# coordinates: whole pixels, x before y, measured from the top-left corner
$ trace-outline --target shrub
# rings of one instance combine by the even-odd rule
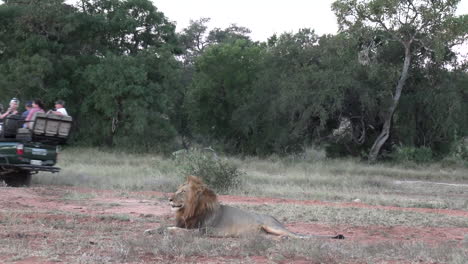
[[[425,163],[430,162],[433,160],[433,156],[432,151],[429,147],[421,147],[417,148],[415,147],[399,146],[401,147],[397,147],[395,151],[390,154],[390,157],[394,159],[395,161],[400,162],[408,162]]]
[[[341,158],[349,155],[350,154],[348,150],[344,144],[342,144],[333,142],[328,144],[327,144],[325,148],[326,153],[326,157],[331,158]]]
[[[462,138],[457,140],[456,140],[452,143],[451,147],[450,152],[442,161],[443,166],[459,166],[459,165],[463,166],[468,167],[468,138]]]
[[[189,151],[175,153],[175,157],[176,163],[181,172],[185,176],[192,175],[200,177],[207,185],[219,192],[225,192],[232,188],[238,187],[240,183],[240,176],[244,174],[237,166],[228,162],[228,161],[218,157],[214,151],[208,152],[194,149]]]
[[[466,161],[468,161],[468,137],[466,138],[464,138],[456,140],[452,145],[451,152],[450,154],[455,158]]]

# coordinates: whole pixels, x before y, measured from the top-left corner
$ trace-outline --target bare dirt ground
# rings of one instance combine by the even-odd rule
[[[172,215],[167,202],[168,194],[157,192],[132,192],[108,191],[68,187],[49,187],[15,188],[0,187],[0,263],[101,263],[105,262],[124,263],[290,263],[316,263],[312,260],[293,256],[289,259],[280,258],[275,260],[260,254],[256,256],[214,255],[203,256],[189,255],[185,256],[166,254],[159,255],[150,249],[152,243],[165,243],[159,236],[142,238],[144,230],[172,223]],[[333,235],[341,233],[347,238],[343,241],[334,241],[333,243],[342,243],[368,245],[385,242],[394,245],[402,242],[423,243],[436,246],[467,247],[468,227],[454,227],[372,226],[340,225],[315,222],[286,222],[287,227],[293,231],[308,234]],[[462,217],[468,221],[468,212],[460,210],[428,209],[424,208],[406,208],[387,206],[374,206],[361,203],[336,203],[317,201],[301,201],[297,200],[231,196],[220,196],[220,201],[225,204],[284,205],[314,205],[343,208],[348,207],[413,212]],[[396,263],[414,263],[403,260]]]

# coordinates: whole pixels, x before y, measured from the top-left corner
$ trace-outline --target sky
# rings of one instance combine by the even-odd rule
[[[210,28],[216,27],[225,28],[234,23],[249,28],[252,32],[250,36],[253,40],[265,41],[275,33],[280,34],[284,32],[296,32],[301,28],[312,28],[319,34],[336,33],[338,28],[335,17],[330,7],[333,0],[227,0],[152,0],[159,11],[162,11],[168,19],[177,23],[177,32],[188,26],[191,19],[196,20],[202,17],[212,18],[209,24]]]
[[[338,28],[335,16],[331,9],[331,5],[334,0],[225,0],[152,0],[159,11],[163,12],[168,19],[176,23],[178,32],[188,26],[190,20],[197,20],[203,17],[211,18],[209,25],[210,29],[216,27],[225,28],[234,23],[240,26],[248,27],[252,32],[250,36],[253,40],[264,41],[275,33],[280,34],[284,32],[296,32],[301,28],[309,28],[314,29],[317,34],[333,34],[337,32]],[[457,12],[459,14],[468,14],[468,0],[461,0]]]
[[[314,29],[317,34],[335,34],[338,29],[336,18],[331,9],[331,5],[334,0],[151,0],[159,11],[163,12],[168,19],[176,23],[178,32],[189,25],[190,20],[197,20],[203,17],[211,19],[209,29],[216,27],[221,28],[225,28],[232,24],[249,28],[252,32],[250,36],[253,40],[264,41],[275,33],[280,34],[286,32],[296,32],[301,28],[309,28]],[[468,14],[468,0],[461,0],[458,7],[457,14]],[[79,0],[64,0],[68,3],[75,3]]]

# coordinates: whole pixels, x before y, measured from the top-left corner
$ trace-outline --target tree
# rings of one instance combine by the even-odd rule
[[[251,30],[245,27],[239,26],[235,24],[231,24],[230,26],[224,29],[216,28],[210,31],[210,32],[207,39],[209,43],[213,44],[220,43],[232,42],[235,41],[239,39],[250,40],[250,37],[247,35],[251,33]]]
[[[180,41],[183,46],[184,53],[183,60],[186,65],[191,65],[196,57],[200,56],[209,44],[209,42],[207,39],[207,34],[208,26],[206,25],[210,20],[210,18],[201,18],[198,20],[190,20],[189,26],[183,29],[179,36]]]
[[[243,111],[244,127],[248,127],[250,131],[248,145],[244,148],[255,154],[282,153],[289,153],[303,150],[307,145],[333,141],[334,145],[338,144],[330,136],[333,130],[337,128],[341,118],[351,119],[353,127],[361,126],[361,119],[372,119],[369,115],[375,107],[374,101],[370,99],[379,89],[371,90],[375,85],[374,77],[362,73],[362,66],[354,64],[357,59],[353,52],[357,41],[345,34],[317,36],[311,29],[302,29],[295,33],[286,33],[270,38],[260,64],[252,96]],[[356,151],[345,151],[346,155],[360,153],[352,142],[346,148]],[[355,132],[356,138],[362,136]],[[343,145],[349,143],[338,142]]]
[[[154,79],[155,67],[163,77],[169,76],[171,71],[174,67],[170,54],[159,54],[160,58],[148,51],[136,56],[120,56],[109,54],[97,64],[88,66],[83,75],[88,80],[88,86],[93,87],[82,107],[83,113],[87,118],[83,122],[86,128],[81,134],[89,136],[91,143],[105,142],[109,146],[136,146],[140,149],[149,149],[157,145],[160,151],[174,137],[175,132],[168,116],[172,104],[165,86],[165,81]]]
[[[189,26],[178,35],[183,46],[184,54],[178,57],[183,61],[183,71],[181,76],[182,88],[176,96],[180,110],[175,118],[180,121],[178,128],[183,138],[189,138],[193,137],[193,132],[200,132],[204,124],[198,124],[195,120],[199,120],[197,113],[199,113],[198,105],[202,108],[206,107],[199,102],[202,86],[206,87],[208,84],[201,83],[201,79],[206,81],[210,80],[218,79],[218,82],[223,80],[219,79],[226,77],[226,82],[231,82],[235,77],[227,73],[223,77],[219,76],[213,76],[223,71],[229,69],[243,75],[247,69],[239,69],[235,68],[236,65],[242,67],[248,64],[239,63],[242,59],[236,58],[234,53],[230,55],[227,54],[231,52],[240,52],[236,55],[242,56],[246,56],[245,62],[248,62],[250,55],[248,51],[252,43],[247,35],[251,31],[246,28],[232,25],[225,29],[216,28],[208,32],[207,23],[211,20],[208,18],[200,18],[199,20],[191,21]],[[228,60],[223,59],[222,56],[232,56],[232,63]],[[208,121],[204,117],[200,117],[201,123]],[[242,52],[230,48],[241,47]],[[221,50],[226,51],[226,54],[217,53]],[[212,68],[205,62],[213,63]],[[222,101],[224,97],[222,96],[217,100]],[[228,90],[234,87],[227,87]],[[243,82],[238,85],[243,86]],[[209,96],[212,97],[218,93]],[[223,115],[220,111],[218,114]],[[191,130],[195,127],[195,131]]]
[[[428,57],[442,58],[447,51],[456,44],[462,42],[466,39],[468,31],[468,16],[455,17],[455,11],[459,0],[442,0],[438,1],[430,0],[338,0],[333,3],[333,9],[337,16],[341,31],[347,31],[354,34],[361,34],[365,32],[382,32],[381,36],[389,40],[398,42],[404,50],[403,61],[390,102],[382,112],[382,129],[369,152],[369,161],[375,161],[382,147],[390,136],[392,120],[410,72],[413,56],[424,51]]]
[[[105,142],[113,146],[136,146],[140,149],[155,149],[162,150],[161,146],[170,144],[176,133],[171,118],[177,110],[173,98],[180,86],[178,82],[181,65],[174,57],[181,52],[174,25],[147,0],[83,0],[75,7],[65,4],[63,0],[10,0],[0,6],[0,88],[4,97],[15,96],[25,100],[41,97],[50,108],[53,101],[59,98],[67,101],[67,107],[74,120],[74,139],[88,144],[101,145]]]
[[[70,96],[73,92],[74,73],[79,71],[83,60],[87,59],[85,52],[81,53],[79,49],[75,49],[78,45],[75,40],[80,39],[81,43],[85,43],[87,39],[81,35],[76,9],[71,6],[64,4],[64,0],[50,0],[46,1],[30,0],[12,0],[0,5],[0,46],[3,47],[0,53],[0,76],[3,96],[16,96],[23,99],[42,98],[47,103],[62,97]]]
[[[215,139],[223,140],[227,143],[235,142],[236,147],[243,139],[243,127],[240,121],[243,117],[238,115],[239,109],[248,102],[248,98],[252,93],[252,85],[254,82],[258,64],[262,50],[259,46],[245,39],[239,39],[233,42],[223,43],[211,46],[197,59],[195,64],[196,70],[187,98],[187,102],[190,120],[196,132],[211,136]]]
[[[166,18],[163,13],[158,11],[151,1],[147,0],[82,0],[80,8],[82,12],[98,19],[100,23],[102,47],[106,47],[106,50],[100,50],[101,54],[111,51],[116,54],[136,55],[140,51],[153,47],[161,48],[171,45],[175,53],[180,52],[177,48],[178,47],[177,38],[175,32],[175,25]]]
[[[94,19],[99,26],[100,41],[95,47],[95,53],[96,61],[87,65],[82,74],[83,82],[87,95],[81,109],[86,118],[83,122],[86,126],[82,131],[85,140],[95,142],[105,142],[110,146],[138,145],[149,149],[155,145],[161,146],[168,143],[175,135],[174,127],[170,118],[174,111],[175,106],[174,95],[180,87],[174,76],[179,73],[180,65],[175,59],[175,55],[180,53],[178,40],[175,31],[175,26],[148,0],[83,0],[81,4],[82,11],[85,15]]]

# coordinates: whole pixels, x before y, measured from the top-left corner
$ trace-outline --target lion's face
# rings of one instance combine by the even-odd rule
[[[193,176],[189,176],[186,182],[179,187],[178,189],[169,199],[171,210],[176,213],[176,218],[183,222],[183,226],[187,227],[195,223],[197,220],[195,216],[199,216],[204,214],[208,211],[217,209],[219,205],[216,194],[205,185],[203,183],[198,177]]]
[[[190,184],[186,182],[178,188],[178,190],[169,198],[171,209],[171,211],[178,212],[176,211],[182,210],[185,206],[186,201],[190,200],[189,197],[191,195],[191,191]]]

